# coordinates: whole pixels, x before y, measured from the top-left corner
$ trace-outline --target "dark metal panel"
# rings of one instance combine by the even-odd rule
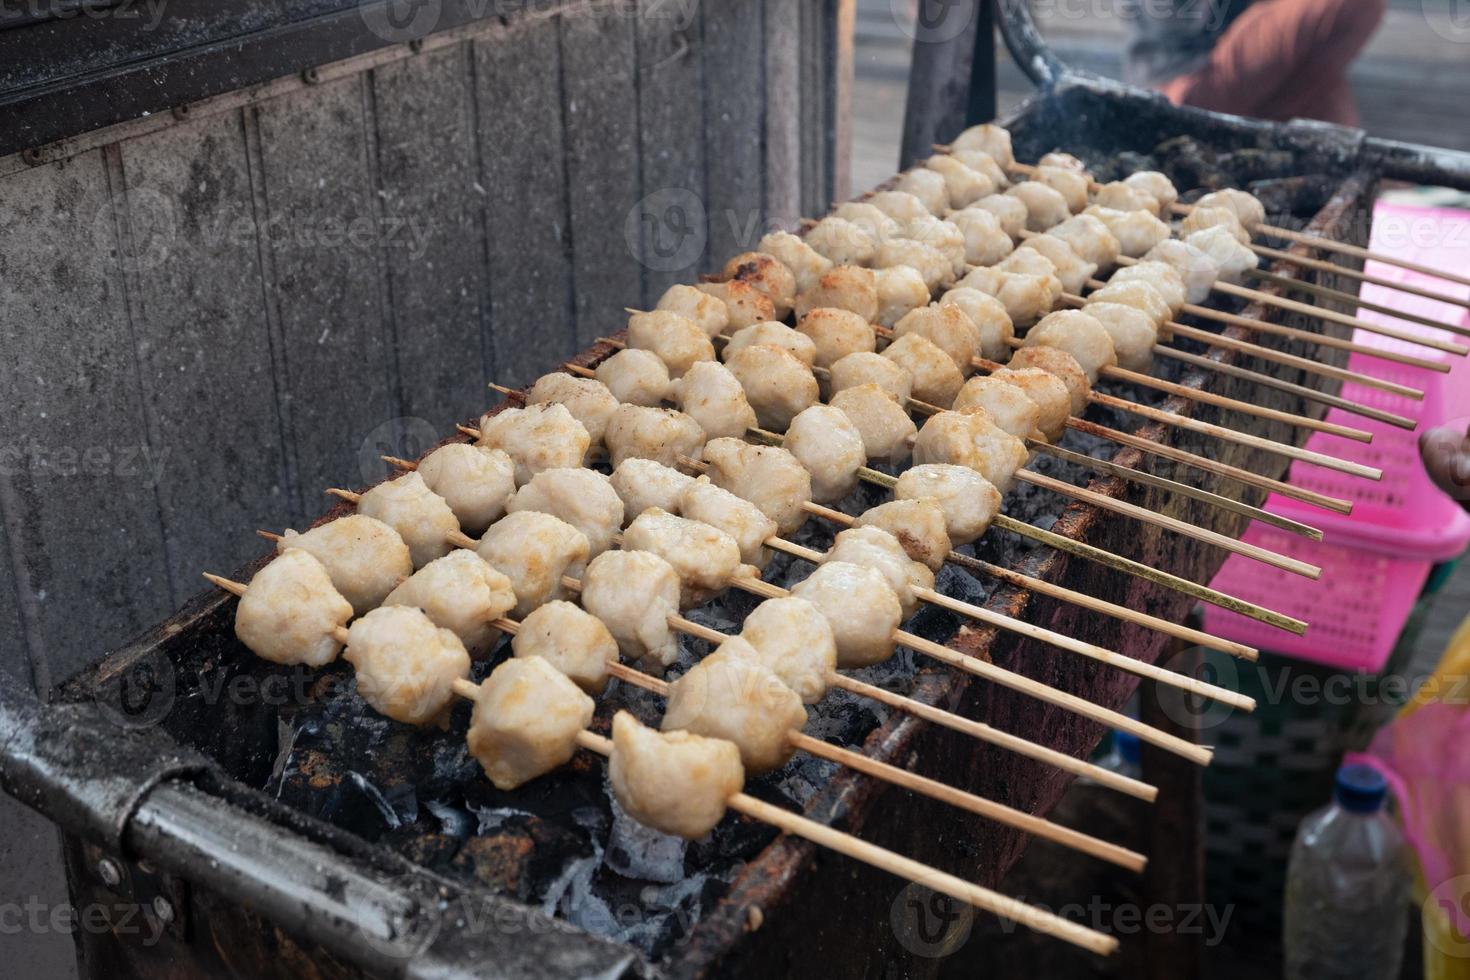
[[[594,6],[592,13],[568,13],[559,18],[563,85],[563,111],[573,271],[576,346],[580,348],[621,327],[626,317],[623,308],[637,305],[642,298],[642,267],[628,231],[630,216],[636,220],[640,195],[638,105],[636,88],[635,19],[621,5],[604,12]]]
[[[939,15],[930,17],[922,6],[914,26],[913,52],[905,112],[899,167],[903,170],[932,154],[932,144],[950,140],[963,129],[969,108],[973,56],[980,39],[982,14],[988,13],[989,0],[963,0],[935,8]],[[985,18],[985,34],[989,37],[989,20]]]
[[[670,285],[691,282],[699,273],[702,248],[698,247],[707,231],[705,200],[705,170],[703,68],[704,53],[698,6],[658,0],[643,0],[637,21],[639,154],[642,176],[642,195],[636,214],[644,281],[643,308],[651,307]]]
[[[39,652],[58,681],[94,659],[105,644],[132,633],[167,610],[169,588],[155,489],[156,479],[168,466],[147,440],[138,391],[137,368],[120,270],[127,252],[118,246],[118,227],[101,152],[0,180],[0,351],[0,417],[4,418],[13,455],[5,508],[9,543],[22,565],[24,601],[32,604]]]
[[[270,101],[255,108],[260,131],[266,216],[261,229],[272,263],[286,374],[283,387],[292,406],[286,434],[289,452],[294,454],[301,498],[310,513],[326,486],[363,482],[359,447],[399,416],[396,377],[379,294],[381,229],[371,197],[361,75]]]
[[[240,113],[230,113],[192,121],[119,146],[127,203],[137,307],[135,334],[142,396],[152,445],[167,453],[168,465],[158,490],[171,577],[184,595],[193,591],[201,562],[230,569],[260,550],[247,530],[276,524],[289,508],[275,377],[271,362],[250,175]],[[206,439],[212,451],[194,451]]]
[[[529,382],[552,364],[552,358],[570,355],[574,350],[566,179],[563,144],[558,26],[554,20],[541,20],[514,29],[506,36],[474,43],[474,64],[481,167],[480,182],[485,192],[490,300],[489,338],[498,382],[513,385]]]
[[[701,5],[705,59],[704,89],[705,101],[704,137],[706,146],[709,232],[704,268],[714,268],[730,257],[755,245],[761,235],[762,205],[764,198],[764,127],[765,98],[758,84],[765,67],[763,20],[764,0],[727,0]]]
[[[799,4],[800,58],[800,82],[801,194],[800,205],[803,216],[824,215],[833,199],[830,183],[831,142],[833,138],[833,87],[831,83],[833,23],[829,9],[830,0],[802,0]]]
[[[763,203],[768,222],[793,229],[801,213],[802,140],[801,83],[801,19],[798,4],[789,0],[765,0],[762,21],[764,64],[765,112],[763,121],[765,189]],[[717,262],[730,256],[716,256]]]
[[[457,46],[376,69],[371,76],[375,97],[380,208],[384,219],[383,260],[387,269],[402,385],[403,413],[442,428],[478,412],[485,402],[484,383],[481,320],[484,232],[472,119],[468,45]],[[412,456],[427,447],[405,447]]]

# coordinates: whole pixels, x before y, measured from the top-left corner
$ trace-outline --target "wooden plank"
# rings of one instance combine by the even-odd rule
[[[284,393],[292,405],[286,429],[287,451],[294,456],[299,489],[307,514],[317,514],[327,485],[359,485],[376,473],[359,462],[360,450],[401,416],[393,349],[386,333],[378,283],[384,273],[379,260],[380,227],[372,201],[361,75],[260,104],[254,109],[259,127],[266,217],[261,229],[271,259],[285,366]]]
[[[708,231],[705,178],[703,55],[698,8],[665,0],[642,0],[637,21],[639,148],[643,192],[638,208],[640,260],[644,268],[643,308],[650,308],[670,285],[692,282],[698,274]],[[678,227],[669,227],[668,217],[678,220]],[[681,209],[672,215],[667,209],[672,206]]]
[[[636,305],[643,297],[642,267],[638,260],[638,234],[628,235],[629,218],[637,220],[640,198],[638,104],[636,88],[635,23],[622,6],[614,5],[607,12],[569,13],[558,18],[560,27],[567,178],[572,250],[576,348],[589,346],[597,337],[621,328],[626,320],[623,308]]]
[[[931,154],[933,143],[951,139],[963,129],[969,105],[971,70],[979,19],[979,8],[986,0],[963,0],[943,6],[941,16],[931,23],[921,20],[911,28],[915,34],[905,113],[899,167],[905,169]]]
[[[151,444],[168,454],[166,478],[159,484],[159,505],[171,574],[181,598],[195,591],[203,568],[233,569],[260,552],[251,528],[279,526],[289,512],[284,452],[259,259],[257,232],[241,114],[233,113],[189,122],[117,147],[130,201],[129,226],[140,264],[135,278],[138,373]]]
[[[829,0],[802,0],[799,6],[801,58],[800,73],[801,207],[804,216],[819,216],[826,213],[831,200],[828,169],[831,137],[830,34],[833,26],[826,17]]]
[[[504,37],[474,43],[477,118],[481,165],[480,185],[485,189],[490,316],[488,326],[492,362],[501,384],[522,385],[547,370],[554,357],[566,357],[575,351],[573,323],[560,86],[561,65],[556,21],[539,19]]]
[[[855,39],[856,0],[829,0],[831,23],[831,127],[830,201],[848,200],[853,192],[852,164],[853,154],[853,90],[855,75],[854,43]]]
[[[0,411],[18,456],[9,462],[12,506],[6,506],[7,530],[26,577],[23,602],[32,603],[41,649],[53,679],[58,682],[96,657],[104,649],[160,617],[170,606],[170,592],[155,489],[162,461],[148,443],[138,391],[138,377],[120,268],[117,226],[102,153],[94,151],[61,164],[38,167],[0,182],[0,310]]]
[[[762,233],[765,160],[761,142],[766,100],[756,86],[765,69],[763,20],[764,0],[729,0],[701,5],[704,44],[705,140],[706,147],[709,229],[707,253],[703,263],[706,270],[715,269],[728,258],[755,245]]]
[[[482,195],[476,190],[478,149],[474,146],[468,46],[459,46],[388,65],[372,71],[377,139],[379,201],[385,223],[383,240],[402,387],[402,410],[406,416],[427,419],[438,432],[483,409],[489,370],[481,327],[483,248]],[[405,447],[413,459],[427,447]]]
[[[801,120],[801,16],[799,6],[789,0],[764,0],[762,23],[765,70],[764,156],[765,178],[764,206],[767,223],[794,230],[801,215]]]

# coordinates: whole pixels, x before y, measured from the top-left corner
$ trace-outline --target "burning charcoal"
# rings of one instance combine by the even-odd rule
[[[607,868],[624,877],[659,882],[678,882],[684,878],[686,841],[679,837],[650,829],[627,815],[609,792],[612,815],[612,826],[606,850],[605,861]]]

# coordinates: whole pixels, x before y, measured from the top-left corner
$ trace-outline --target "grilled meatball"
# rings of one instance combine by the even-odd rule
[[[971,287],[957,287],[941,295],[939,306],[955,306],[962,310],[979,332],[980,338],[979,356],[992,361],[1003,361],[1009,357],[1011,349],[1010,342],[1014,336],[1013,324],[1004,304],[994,297]]]
[[[906,227],[904,237],[928,245],[946,258],[950,262],[949,273],[942,281],[948,281],[963,275],[967,265],[967,242],[963,231],[953,223],[932,216],[912,222]],[[874,261],[878,261],[876,254]]]
[[[1047,346],[1035,346],[1019,349],[1006,367],[1011,370],[1038,368],[1054,376],[1064,383],[1070,397],[1071,416],[1081,416],[1090,400],[1091,386],[1086,373],[1076,359],[1063,349]]]
[[[837,265],[865,266],[871,262],[878,245],[878,240],[872,233],[856,223],[834,215],[829,215],[821,220],[806,233],[805,241],[822,256]]]
[[[747,282],[765,295],[771,301],[778,319],[783,318],[790,313],[797,290],[797,281],[793,270],[773,255],[761,251],[742,253],[729,260],[723,268],[719,278],[723,280],[737,280]],[[806,247],[803,251],[805,255],[814,257],[822,262],[827,261]],[[795,238],[781,231],[775,234]],[[788,247],[782,251],[792,251]]]
[[[304,550],[321,562],[338,592],[351,604],[357,616],[379,606],[387,595],[414,572],[410,550],[398,533],[384,522],[359,513],[345,516],[301,533],[288,529],[277,543],[277,552],[282,553],[293,548]]]
[[[992,376],[979,376],[970,379],[961,390],[953,405],[954,411],[965,412],[977,409],[984,411],[1003,430],[1021,439],[1031,436],[1040,429],[1041,412],[1039,407],[1024,390]]]
[[[1187,236],[1186,243],[1204,253],[1216,265],[1219,281],[1239,283],[1246,272],[1256,268],[1260,262],[1258,256],[1243,244],[1225,227],[1215,227],[1196,232]]]
[[[983,152],[991,157],[1003,168],[1010,169],[1015,163],[1010,132],[999,125],[991,124],[982,124],[967,128],[951,144],[952,152],[971,151]]]
[[[728,368],[717,362],[698,362],[682,378],[672,383],[670,395],[675,404],[702,428],[706,437],[742,436],[757,424],[757,418],[738,379]],[[740,334],[759,329],[758,325],[741,330]]]
[[[609,781],[614,795],[624,811],[640,823],[660,832],[694,840],[710,832],[722,820],[728,800],[742,790],[744,775],[739,749],[733,742],[682,731],[661,732],[643,725],[626,711],[617,711],[612,722],[613,749],[608,762]]]
[[[1232,188],[1227,188],[1202,196],[1194,206],[1207,208],[1220,207],[1230,210],[1244,227],[1248,229],[1265,222],[1267,217],[1266,209],[1260,201],[1249,193]]]
[[[762,427],[778,431],[784,430],[797,414],[818,401],[819,387],[810,367],[784,348],[760,344],[737,351],[727,359],[726,365],[739,381]]]
[[[734,538],[713,526],[652,508],[646,511],[630,524],[623,537],[624,547],[630,551],[652,553],[664,559],[678,574],[681,585],[679,602],[682,608],[690,608],[706,601],[729,587],[732,579],[749,573],[750,569],[742,564],[740,548]]]
[[[1081,174],[1089,174],[1086,164],[1079,158],[1074,155],[1059,151],[1052,151],[1042,156],[1037,163],[1038,167],[1044,166],[1062,168]]]
[[[1169,239],[1152,248],[1144,257],[1145,261],[1167,263],[1178,273],[1185,286],[1187,303],[1198,304],[1206,301],[1220,273],[1219,267],[1209,255],[1195,246],[1177,239]]]
[[[867,203],[878,209],[898,223],[901,228],[913,221],[932,214],[922,200],[912,194],[901,191],[881,191],[873,194],[867,199]]]
[[[1090,181],[1087,175],[1069,167],[1039,165],[1034,172],[1032,180],[1042,183],[1061,194],[1070,213],[1075,214],[1080,212],[1088,206]]]
[[[1094,318],[1082,310],[1066,310],[1049,314],[1029,331],[1025,339],[1026,347],[1047,346],[1065,350],[1073,356],[1086,373],[1090,382],[1095,384],[1103,370],[1118,364],[1110,333]]]
[[[723,301],[726,309],[729,330],[737,330],[755,323],[775,319],[776,313],[774,304],[766,295],[751,284],[740,280],[733,280],[722,283],[701,283],[696,288]]]
[[[759,661],[807,704],[817,703],[826,692],[829,678],[836,669],[836,645],[831,626],[816,606],[804,599],[791,596],[768,599],[761,603],[746,617],[740,635],[757,654]]]
[[[505,451],[462,443],[450,443],[431,452],[418,464],[417,471],[429,488],[444,499],[457,519],[461,529],[472,535],[478,534],[504,514],[506,502],[515,489],[515,463]]]
[[[618,662],[619,652],[616,641],[601,621],[570,601],[556,600],[540,606],[525,617],[512,641],[513,656],[520,658],[540,657],[586,692],[595,696],[603,694],[608,680],[608,665]]]
[[[586,536],[572,525],[551,515],[535,511],[522,511],[508,515],[490,528],[477,545],[476,552],[486,562],[509,579],[516,597],[514,616],[520,620],[546,602],[566,597],[566,589],[562,582],[563,576],[579,577],[589,557],[590,547]]]
[[[1184,217],[1180,224],[1180,237],[1186,238],[1197,232],[1213,228],[1224,228],[1242,245],[1248,245],[1251,239],[1249,234],[1233,210],[1225,207],[1212,207],[1196,205],[1191,212]]]
[[[943,175],[932,169],[920,168],[907,171],[899,176],[895,184],[895,191],[910,194],[919,199],[931,215],[939,215],[949,208],[950,200],[948,184]]]
[[[404,606],[387,606],[372,610],[349,627],[347,646],[343,658],[354,666],[358,694],[378,712],[394,720],[417,726],[443,720],[454,696],[453,681],[469,677],[470,657],[462,643],[451,630],[436,626],[422,610]]]
[[[928,339],[947,354],[964,377],[974,371],[974,359],[980,355],[983,339],[980,330],[959,305],[952,304],[934,304],[911,311],[898,321],[893,330],[896,339],[913,334]]]
[[[658,356],[664,363],[671,379],[678,379],[694,362],[715,360],[715,352],[711,339],[699,325],[686,317],[665,310],[631,314],[628,321],[627,343],[630,348],[648,350]]]
[[[831,547],[823,557],[823,563],[844,562],[875,569],[881,573],[900,602],[903,618],[907,619],[916,612],[920,601],[915,589],[933,590],[934,573],[925,565],[910,558],[900,542],[894,535],[879,527],[865,526],[845,529],[837,534]]]
[[[941,407],[949,407],[965,379],[951,357],[931,341],[915,332],[896,340],[885,349],[882,355],[908,371],[912,379],[912,398]]]
[[[1048,277],[999,271],[993,268],[977,267],[958,283],[959,288],[970,288],[994,297],[1002,304],[1014,326],[1025,326],[1035,322],[1051,310],[1063,292],[1062,283],[1053,275]]]
[[[947,559],[952,547],[943,509],[937,501],[929,498],[893,500],[869,509],[857,518],[855,527],[879,527],[893,536],[911,560],[922,563],[936,574]]]
[[[1138,258],[1172,235],[1169,226],[1147,211],[1122,211],[1093,205],[1083,213],[1096,217],[1104,223],[1119,242],[1121,255]]]
[[[652,506],[673,513],[680,513],[680,500],[686,489],[695,482],[695,478],[656,461],[629,457],[612,472],[611,483],[624,505],[624,521],[630,521]]]
[[[779,534],[778,524],[754,504],[714,484],[705,476],[687,486],[679,498],[677,512],[684,516],[719,529],[735,540],[739,548],[741,561],[757,568],[765,568],[771,553],[764,543]]]
[[[454,633],[469,653],[475,655],[487,653],[499,639],[500,632],[489,624],[514,609],[517,601],[511,582],[508,577],[492,568],[474,552],[458,549],[426,565],[394,590],[384,601],[384,607],[406,606],[422,610],[434,624]]]
[[[881,573],[872,568],[840,561],[830,561],[820,565],[807,577],[792,588],[792,595],[812,603],[823,615],[831,628],[836,648],[837,665],[844,668],[859,668],[882,662],[893,655],[895,639],[893,635],[902,621],[903,612],[900,600]]]
[[[718,336],[726,331],[729,324],[728,312],[725,303],[719,298],[690,285],[676,284],[667,289],[656,304],[655,310],[679,314],[696,323],[711,338]]]
[[[880,245],[873,259],[874,268],[882,270],[905,266],[917,271],[923,279],[927,292],[931,293],[954,277],[952,260],[928,243],[905,238],[893,238]]]
[[[680,581],[678,572],[663,558],[650,552],[633,550],[613,550],[602,553],[588,565],[582,581],[582,606],[608,628],[623,654],[647,672],[661,674],[678,656],[678,641],[669,624],[669,617],[679,613]]]
[[[357,504],[359,513],[380,520],[394,529],[408,546],[415,567],[419,568],[448,553],[451,548],[448,537],[461,529],[447,501],[429,489],[422,476],[415,471],[377,485],[362,495]]]
[[[1037,181],[1025,181],[1010,188],[1005,194],[1020,200],[1027,208],[1026,229],[1035,232],[1042,232],[1066,220],[1072,213],[1064,196],[1053,188]]]
[[[1121,244],[1101,219],[1094,215],[1084,213],[1076,215],[1050,230],[1048,234],[1066,242],[1077,255],[1101,268],[1110,268],[1116,264],[1121,250]]]
[[[828,368],[850,353],[874,351],[876,340],[874,331],[870,323],[862,317],[848,310],[822,307],[813,309],[804,314],[796,325],[797,330],[811,340],[815,353],[814,365],[818,367]]]
[[[1014,484],[1015,474],[1027,461],[1029,453],[1022,441],[1001,429],[982,411],[973,409],[968,412],[945,411],[930,417],[921,428],[913,450],[916,464],[946,464],[966,466],[981,474],[1002,493],[1008,492]]]
[[[794,276],[794,288],[789,294],[783,292],[784,302],[777,302],[777,296],[770,296],[777,310],[777,315],[766,319],[784,318],[783,308],[789,311],[794,294],[811,288],[819,278],[832,268],[833,263],[800,237],[784,231],[776,231],[763,236],[759,243],[759,251],[775,258]]]
[[[978,150],[969,150],[955,149],[948,155],[986,177],[991,181],[998,192],[1010,186],[1011,181],[1002,166],[988,153]],[[1001,195],[991,195],[990,200]]]
[[[852,223],[872,237],[875,245],[890,237],[898,236],[902,229],[901,224],[883,210],[868,202],[843,202],[833,210],[832,214]]]
[[[695,419],[679,411],[624,404],[611,417],[605,438],[612,465],[616,468],[629,458],[653,459],[667,466],[675,466],[680,456],[698,458],[706,438],[703,430]]]
[[[554,372],[540,377],[528,392],[527,404],[561,403],[583,426],[589,435],[589,452],[601,449],[608,419],[619,405],[619,401],[608,387],[600,381],[559,372]]]
[[[594,557],[611,547],[624,519],[624,505],[609,478],[598,471],[582,468],[561,468],[543,471],[519,489],[509,502],[508,512],[535,511],[557,517],[581,531],[587,538],[590,557]]]
[[[955,548],[980,539],[1000,511],[1002,498],[997,488],[976,471],[964,466],[944,464],[916,465],[900,475],[893,492],[896,500],[931,500],[942,509],[949,537]]]
[[[866,458],[900,464],[909,457],[913,440],[917,434],[917,428],[908,414],[891,395],[879,385],[870,383],[845,388],[835,393],[830,400],[830,407],[841,411],[860,435]]]
[[[336,659],[342,646],[333,633],[346,625],[353,615],[353,605],[337,591],[325,566],[310,553],[299,548],[291,548],[281,553],[251,578],[245,595],[240,599],[235,616],[235,633],[242,643],[260,658],[276,663],[322,667]]]
[[[1040,368],[1029,368],[1008,366],[994,372],[990,377],[1016,387],[1023,391],[1038,409],[1039,417],[1037,425],[1041,435],[1053,443],[1061,438],[1072,412],[1072,402],[1070,390],[1062,379]]]
[[[811,476],[793,454],[781,447],[752,445],[736,439],[723,438],[710,441],[706,446],[704,458],[709,465],[708,474],[714,484],[754,504],[777,524],[780,534],[788,537],[801,527],[807,516],[804,506],[812,497]]]
[[[816,346],[810,338],[786,325],[775,321],[765,321],[741,329],[730,338],[723,353],[723,359],[728,361],[733,354],[748,347],[767,345],[779,347],[788,351],[810,368],[816,361]]]
[[[1061,281],[1066,292],[1078,295],[1084,290],[1088,281],[1096,274],[1098,266],[1079,255],[1066,240],[1049,234],[1043,234],[1027,239],[1020,247],[1020,251],[1034,251],[1048,260],[1056,270],[1055,274]]]
[[[924,161],[924,167],[941,175],[945,183],[948,207],[961,210],[978,200],[989,196],[997,191],[997,185],[989,176],[967,165],[956,157],[945,155],[935,155]]]
[[[800,698],[760,661],[759,655],[743,639],[733,637],[671,684],[661,728],[666,732],[681,730],[708,737],[724,739],[737,745],[745,772],[759,774],[779,769],[795,753],[790,734],[801,730],[808,719]]]
[[[1015,247],[997,215],[981,207],[969,207],[951,214],[949,220],[964,236],[966,262],[971,265],[988,266],[1005,258]]]
[[[783,438],[783,446],[797,458],[811,475],[812,498],[816,503],[831,504],[840,501],[856,488],[858,469],[867,463],[864,440],[859,429],[839,407],[817,404],[806,409],[793,418]]]
[[[484,448],[504,450],[515,463],[515,482],[520,486],[544,469],[581,466],[591,443],[587,429],[572,416],[566,407],[559,404],[544,404],[517,408],[506,408],[492,415],[484,415],[480,421],[480,436],[476,444]]]
[[[832,365],[829,372],[829,384],[832,395],[853,387],[870,384],[876,385],[901,406],[908,404],[912,391],[912,376],[909,371],[892,360],[876,353],[856,352],[841,359]]]
[[[1119,365],[1127,370],[1138,371],[1147,371],[1152,362],[1154,347],[1159,337],[1153,322],[1147,314],[1137,308],[1109,302],[1089,302],[1085,308],[1085,312],[1101,323],[1111,337]]]
[[[979,201],[972,205],[972,209],[980,209],[994,214],[999,221],[1002,229],[1012,240],[1017,240],[1028,227],[1029,219],[1029,211],[1024,201],[1019,198],[1005,194],[997,194]]]
[[[1140,171],[1130,175],[1121,183],[1150,195],[1159,205],[1157,213],[1161,217],[1167,216],[1178,199],[1178,192],[1173,183],[1165,174],[1155,171]]]
[[[1143,211],[1155,216],[1160,216],[1160,202],[1151,194],[1135,186],[1122,182],[1113,182],[1101,186],[1095,193],[1095,204],[1099,206],[1125,212]]]
[[[470,754],[479,761],[488,778],[500,790],[509,791],[568,762],[577,750],[577,738],[591,722],[596,703],[565,675],[541,657],[512,658],[501,663],[480,686],[466,738]]]
[[[1161,329],[1170,321],[1170,306],[1164,296],[1150,283],[1135,279],[1131,281],[1122,281],[1109,284],[1089,295],[1088,302],[1109,302],[1134,307],[1148,315],[1155,326]]]
[[[856,266],[838,266],[821,277],[813,287],[798,294],[795,306],[796,315],[801,318],[817,308],[834,308],[852,312],[866,321],[871,321],[879,315],[879,277],[873,270]],[[922,279],[914,274],[920,281],[920,288],[923,289]]]
[[[667,368],[657,355],[648,350],[626,349],[612,355],[595,369],[596,379],[606,385],[620,403],[656,408],[667,398],[671,381]]]
[[[881,325],[891,327],[908,311],[925,305],[930,301],[931,293],[923,275],[917,269],[904,265],[880,269],[874,273],[877,293],[877,308],[873,319]]]

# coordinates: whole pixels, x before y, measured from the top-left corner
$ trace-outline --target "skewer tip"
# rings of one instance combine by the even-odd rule
[[[283,540],[283,536],[267,530],[257,529],[255,533],[260,537],[268,541],[277,542]]]
[[[238,597],[243,597],[247,590],[247,586],[229,579],[205,571],[202,576],[213,585]]]
[[[351,491],[339,488],[329,488],[324,492],[347,502],[355,504],[361,499],[361,495]]]

